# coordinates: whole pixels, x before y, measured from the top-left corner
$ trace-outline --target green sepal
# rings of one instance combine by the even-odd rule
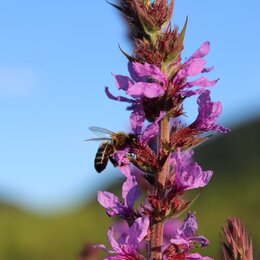
[[[199,193],[191,200],[184,203],[177,211],[169,210],[170,211],[166,213],[168,213],[165,217],[165,219],[168,219],[172,217],[177,218],[181,215],[192,206],[192,205],[197,199],[200,195],[202,190],[200,189]]]
[[[204,137],[198,138],[196,138],[194,139],[191,144],[188,145],[181,148],[181,151],[184,151],[195,148],[196,147],[201,144],[207,140],[214,135],[212,134]]]
[[[162,65],[163,71],[167,72],[168,77],[171,78],[171,76],[175,74],[176,72],[177,67],[173,65],[175,64],[174,63],[178,58],[183,48],[183,43],[187,26],[188,22],[188,17],[186,17],[186,20],[184,25],[178,37],[177,42],[177,47],[173,52],[169,53],[166,59],[163,63]]]
[[[182,30],[178,37],[177,41],[177,45],[179,47],[173,52],[169,54],[167,58],[164,62],[165,65],[167,66],[173,61],[177,58],[183,47],[183,43],[184,39],[187,26],[188,21],[188,17],[186,17],[186,20]]]
[[[185,35],[188,22],[188,17],[187,15],[185,22],[185,23],[181,32],[178,38],[178,46],[181,46],[179,50],[180,51],[181,51]]]

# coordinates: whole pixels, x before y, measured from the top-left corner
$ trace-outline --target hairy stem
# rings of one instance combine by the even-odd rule
[[[149,259],[152,260],[161,260],[162,258],[162,254],[163,232],[163,222],[152,222],[151,225],[150,243],[149,248]],[[157,174],[156,179],[156,184],[155,191],[161,201],[163,200],[165,193],[166,180],[169,169],[169,157],[164,164],[164,165],[160,172]],[[158,142],[158,155],[163,154],[164,150],[164,144],[165,144],[169,142],[170,126],[169,120],[167,116],[161,120],[160,124],[160,128]]]

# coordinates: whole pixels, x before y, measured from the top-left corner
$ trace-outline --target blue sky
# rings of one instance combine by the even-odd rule
[[[105,85],[110,86],[111,91],[115,90],[114,80],[110,73],[127,74],[126,60],[118,48],[118,42],[125,51],[132,52],[126,36],[126,27],[117,11],[102,0],[91,1],[81,0],[22,0],[10,0],[0,2],[0,111],[1,120],[0,151],[0,194],[3,198],[36,210],[58,208],[75,202],[80,198],[93,194],[105,184],[118,177],[118,173],[108,172],[99,175],[94,172],[93,159],[99,143],[84,142],[84,139],[92,137],[92,133],[87,130],[89,126],[102,126],[114,131],[128,129],[128,114],[124,109],[124,104],[114,103],[106,98],[103,91]],[[173,23],[182,26],[188,14],[189,20],[185,42],[184,58],[189,56],[206,40],[211,41],[211,51],[207,58],[208,66],[215,65],[215,70],[211,73],[210,78],[221,78],[216,88],[212,90],[213,100],[221,100],[223,104],[223,114],[219,121],[230,127],[260,114],[260,64],[260,20],[259,15],[260,1],[252,0],[242,4],[237,1],[176,0]],[[186,107],[191,121],[196,115],[195,100],[191,99]]]

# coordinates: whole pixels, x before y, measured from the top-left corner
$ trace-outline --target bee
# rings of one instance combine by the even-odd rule
[[[136,136],[133,134],[127,134],[123,132],[119,132],[115,133],[104,128],[98,127],[89,127],[89,131],[90,130],[95,133],[100,135],[101,133],[101,137],[88,139],[85,141],[104,141],[99,147],[96,154],[94,161],[94,165],[97,172],[99,173],[103,171],[106,167],[107,165],[109,159],[113,165],[116,165],[116,163],[114,159],[113,160],[113,155],[116,151],[120,150],[124,150],[126,148],[134,148],[137,144]]]

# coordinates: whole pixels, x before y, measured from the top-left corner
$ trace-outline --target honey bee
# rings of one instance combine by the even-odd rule
[[[98,173],[102,172],[106,167],[109,159],[111,161],[113,165],[116,165],[116,163],[112,156],[115,152],[119,150],[123,150],[128,147],[131,148],[129,149],[134,148],[137,144],[136,136],[133,134],[127,134],[123,132],[119,132],[115,133],[104,128],[98,127],[88,127],[90,128],[88,129],[97,134],[102,135],[102,137],[88,139],[85,141],[104,141],[99,147],[96,154],[95,158],[94,163],[95,168]]]

